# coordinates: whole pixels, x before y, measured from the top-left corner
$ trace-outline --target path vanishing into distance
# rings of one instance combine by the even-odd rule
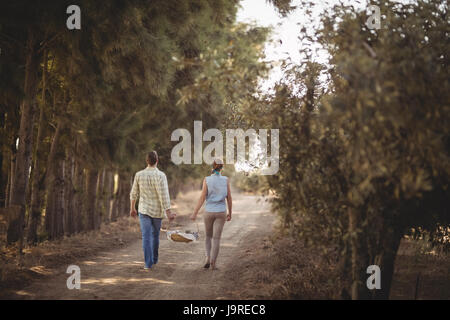
[[[238,194],[233,194],[233,216],[231,221],[226,223],[223,231],[219,256],[217,264],[218,270],[203,269],[205,235],[202,214],[197,219],[200,232],[200,239],[192,243],[178,243],[167,240],[165,231],[161,230],[159,260],[158,264],[148,271],[143,270],[143,255],[141,241],[136,241],[126,247],[103,252],[95,256],[77,261],[67,261],[67,266],[59,268],[50,276],[37,280],[27,287],[17,292],[19,299],[169,299],[187,299],[191,300],[206,299],[232,299],[224,293],[239,287],[239,279],[230,277],[237,260],[244,250],[251,250],[246,243],[261,240],[270,233],[274,225],[275,217],[270,211],[270,204],[259,196]],[[67,289],[66,281],[70,275],[65,272],[70,264],[79,265],[81,272],[81,289]],[[176,229],[185,230],[196,230],[196,225],[185,217],[179,220]]]

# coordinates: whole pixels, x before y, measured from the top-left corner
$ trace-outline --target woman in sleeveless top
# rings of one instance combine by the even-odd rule
[[[204,219],[206,237],[205,241],[206,253],[204,268],[208,268],[211,266],[212,270],[217,269],[216,266],[217,257],[219,252],[220,240],[225,221],[230,221],[232,214],[232,201],[229,178],[221,175],[221,171],[223,168],[223,162],[220,158],[213,161],[213,167],[212,174],[203,180],[202,192],[194,212],[191,217],[192,220],[195,220],[201,207],[206,200]],[[227,200],[228,210],[228,215],[226,208],[225,199]]]

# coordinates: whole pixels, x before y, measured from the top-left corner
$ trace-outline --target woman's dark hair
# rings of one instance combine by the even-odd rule
[[[158,155],[156,151],[152,151],[148,153],[146,159],[148,163],[152,166],[155,165],[158,160]]]
[[[223,161],[219,159],[215,159],[213,163],[213,166],[212,173],[216,172],[220,172],[223,168]]]

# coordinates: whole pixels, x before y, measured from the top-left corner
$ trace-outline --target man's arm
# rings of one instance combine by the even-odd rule
[[[136,201],[139,196],[139,187],[138,178],[136,174],[135,176],[132,188],[130,192],[130,216],[135,217],[137,216],[137,212],[135,207]]]
[[[170,197],[168,187],[167,177],[164,173],[160,181],[161,183],[160,187],[161,197],[163,209],[165,211],[166,215],[169,220],[173,220],[175,218],[176,214],[171,212],[170,208],[171,206],[170,201]]]

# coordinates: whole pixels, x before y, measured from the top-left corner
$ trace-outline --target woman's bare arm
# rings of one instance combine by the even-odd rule
[[[206,198],[207,192],[207,188],[206,179],[204,179],[203,182],[202,191],[200,197],[198,201],[195,209],[194,212],[191,217],[192,220],[195,220],[198,214],[198,212],[202,206]]]
[[[228,177],[227,182],[227,200],[228,208],[227,221],[229,221],[231,220],[232,212],[232,199],[230,183],[230,179]]]

